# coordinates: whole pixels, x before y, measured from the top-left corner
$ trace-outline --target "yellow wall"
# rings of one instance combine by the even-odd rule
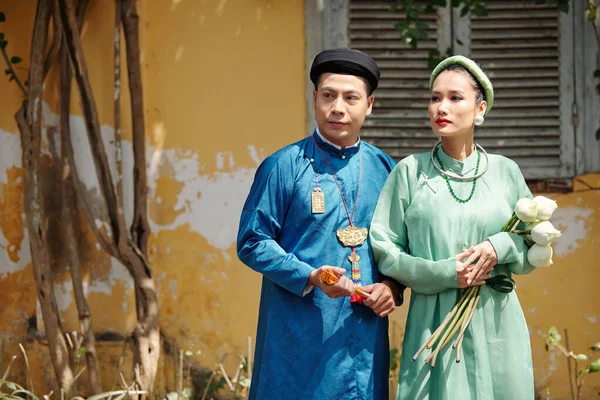
[[[225,353],[229,354],[228,370],[232,373],[239,354],[246,354],[246,338],[255,334],[261,277],[242,265],[236,258],[235,243],[238,217],[258,163],[275,150],[305,135],[305,58],[303,2],[297,1],[242,0],[172,0],[140,2],[142,53],[150,190],[151,260],[159,294],[161,328],[167,339],[176,341],[180,348],[203,352],[194,361],[211,370]],[[567,397],[566,364],[557,351],[544,351],[545,334],[551,325],[568,329],[572,347],[578,352],[600,340],[597,309],[592,294],[600,277],[594,252],[600,238],[600,193],[577,181],[574,193],[550,195],[559,201],[555,222],[564,233],[556,247],[555,265],[518,279],[518,292],[530,328],[537,385],[550,387],[554,398]],[[22,100],[16,86],[0,76],[0,328],[0,338],[6,342],[5,358],[17,352],[16,343],[25,341],[29,318],[36,314],[34,283],[22,210],[22,174],[18,133],[13,115]],[[135,322],[132,285],[126,271],[96,247],[93,236],[82,220],[86,286],[97,332],[127,333]],[[104,133],[108,144],[113,131],[112,74],[113,0],[94,0],[82,35]],[[9,40],[8,53],[24,58],[23,67],[28,66],[30,36],[35,7],[35,0],[0,0],[0,11],[6,12],[7,22],[0,27]],[[57,297],[67,331],[77,330],[76,311],[68,276],[59,261],[57,268]],[[51,377],[46,346],[26,342],[37,392],[47,392],[47,377]],[[116,363],[122,351],[120,343],[99,343],[105,388],[111,387]],[[47,126],[56,125],[58,76],[55,68],[47,79],[44,114]],[[393,313],[392,341],[399,348],[407,306]],[[72,122],[77,144],[85,134],[77,100],[74,96]],[[123,135],[130,137],[125,73],[123,77]],[[93,190],[93,172],[82,163],[86,160],[85,146],[78,144],[82,172]],[[127,172],[131,165],[131,143],[125,139],[125,186],[131,189],[131,177]],[[172,369],[163,367],[158,387],[172,386]],[[594,189],[600,187],[600,174],[579,177]],[[24,373],[21,359],[15,366],[15,380]],[[586,382],[586,387],[600,386],[598,375]],[[19,69],[19,75],[24,81],[27,70]]]
[[[150,255],[160,300],[160,322],[163,334],[182,348],[202,352],[194,362],[212,370],[225,353],[229,353],[228,370],[232,375],[240,354],[246,354],[247,337],[255,335],[260,277],[238,263],[235,248],[238,217],[258,164],[266,155],[306,134],[303,3],[262,0],[174,1],[140,2],[142,57],[150,190]],[[45,346],[26,342],[28,318],[36,315],[35,291],[22,205],[22,175],[19,138],[13,115],[22,101],[16,85],[0,77],[0,302],[0,332],[6,344],[3,359],[18,353],[17,342],[25,343],[38,393],[47,392],[45,375],[51,377],[49,359]],[[86,287],[96,332],[127,333],[136,322],[132,285],[125,269],[98,249],[87,225],[82,221]],[[93,1],[83,31],[84,47],[108,153],[113,132],[112,39],[114,35],[114,2],[110,0]],[[9,41],[8,52],[24,59],[18,76],[26,79],[35,0],[0,0],[0,10],[5,13],[8,21],[0,26]],[[68,275],[59,261],[57,267],[57,298],[66,331],[77,330],[76,310]],[[85,132],[75,89],[71,122],[83,176],[92,191],[95,182],[84,145]],[[46,128],[57,124],[58,102],[58,69],[53,69],[46,83],[44,110]],[[111,387],[122,344],[99,343],[105,388]],[[122,74],[122,128],[125,139],[130,138],[126,73]],[[125,187],[131,189],[131,142],[124,140]],[[20,358],[13,367],[15,378],[24,372]],[[172,390],[173,370],[161,372]],[[44,145],[49,156],[53,153],[51,144]],[[48,161],[50,169],[57,167]]]

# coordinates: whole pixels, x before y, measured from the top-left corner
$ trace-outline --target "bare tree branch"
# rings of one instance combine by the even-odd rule
[[[42,119],[42,88],[44,77],[44,56],[47,43],[48,29],[51,11],[51,0],[39,0],[37,8],[32,39],[29,75],[29,96],[24,107],[21,107],[15,116],[21,133],[22,161],[24,172],[24,207],[26,216],[36,287],[50,349],[50,354],[57,379],[61,389],[68,393],[73,383],[73,375],[69,362],[69,354],[64,337],[55,296],[48,244],[48,221],[43,208],[43,194],[40,183],[40,166]]]
[[[72,176],[77,198],[82,207],[90,228],[101,247],[110,255],[118,259],[120,258],[116,245],[111,239],[101,232],[95,223],[95,217],[89,200],[86,194],[86,189],[79,174],[76,162],[74,156],[74,152],[71,140],[67,140],[61,150],[67,154],[69,163],[72,167]],[[67,52],[66,42],[63,46],[63,53],[61,63],[61,94],[61,99],[68,99],[64,106],[68,110],[70,106],[70,100],[72,77],[72,70]],[[80,0],[77,6],[76,15],[78,29],[80,31],[90,0]],[[62,22],[59,17],[61,31],[63,29]],[[69,129],[68,121],[65,126]],[[72,136],[69,131],[69,138]],[[61,112],[63,107],[61,104]]]
[[[77,82],[84,114],[87,132],[98,181],[100,186],[100,193],[106,205],[113,237],[117,243],[120,234],[118,218],[116,214],[117,204],[116,193],[113,185],[105,149],[102,138],[97,110],[89,79],[85,60],[73,9],[69,0],[58,0],[63,28],[73,71]]]
[[[147,200],[148,192],[145,151],[145,132],[143,108],[143,98],[139,43],[139,17],[137,13],[136,0],[123,0],[122,20],[125,33],[125,39],[127,51],[127,60],[132,118],[133,146],[134,156],[134,216],[131,228],[132,238],[146,260],[148,255],[147,242],[150,231],[147,215]]]
[[[53,37],[51,47],[46,58],[44,65],[44,80],[47,75],[55,60],[60,50],[62,39],[62,32],[60,28],[60,15],[57,2],[56,0],[52,2],[52,9],[53,31]]]
[[[96,353],[94,332],[92,326],[92,317],[84,294],[81,273],[81,265],[77,238],[75,234],[75,217],[72,205],[76,203],[72,165],[73,153],[69,123],[70,113],[70,100],[72,75],[66,47],[64,45],[61,54],[60,83],[61,91],[60,120],[61,152],[63,171],[61,186],[62,192],[62,240],[64,251],[68,258],[71,274],[75,298],[85,350],[86,363],[90,385],[94,393],[102,393],[102,386],[100,372]],[[55,29],[62,30],[60,15],[55,20]],[[79,2],[81,14],[85,13],[87,1]],[[58,13],[58,2],[55,0],[55,9]]]

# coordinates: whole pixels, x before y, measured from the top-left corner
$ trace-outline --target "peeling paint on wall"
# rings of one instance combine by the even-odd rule
[[[552,218],[553,224],[561,231],[561,235],[553,246],[556,256],[563,257],[579,248],[591,229],[593,222],[593,210],[584,206],[580,207],[560,207],[559,205]]]

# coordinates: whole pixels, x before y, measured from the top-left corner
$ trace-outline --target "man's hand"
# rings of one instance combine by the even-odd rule
[[[365,300],[363,304],[369,307],[380,317],[384,317],[391,313],[395,308],[395,297],[391,288],[385,283],[376,283],[368,286],[361,287],[364,291],[370,294],[369,298]]]
[[[337,298],[347,296],[351,296],[354,292],[354,284],[350,279],[344,276],[346,270],[340,267],[328,266],[321,266],[321,267],[311,272],[308,281],[309,284],[319,288],[330,298]],[[337,283],[333,285],[330,285],[320,280],[319,277],[323,269],[331,269],[336,275],[340,277]]]

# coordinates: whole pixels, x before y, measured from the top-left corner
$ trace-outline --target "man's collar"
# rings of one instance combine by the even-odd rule
[[[315,131],[321,140],[339,150],[342,150],[342,147],[336,144],[335,144],[323,136],[320,132],[318,127],[316,127]],[[347,149],[358,147],[360,143],[360,137],[359,135],[357,142],[355,144],[348,146],[343,147]]]

